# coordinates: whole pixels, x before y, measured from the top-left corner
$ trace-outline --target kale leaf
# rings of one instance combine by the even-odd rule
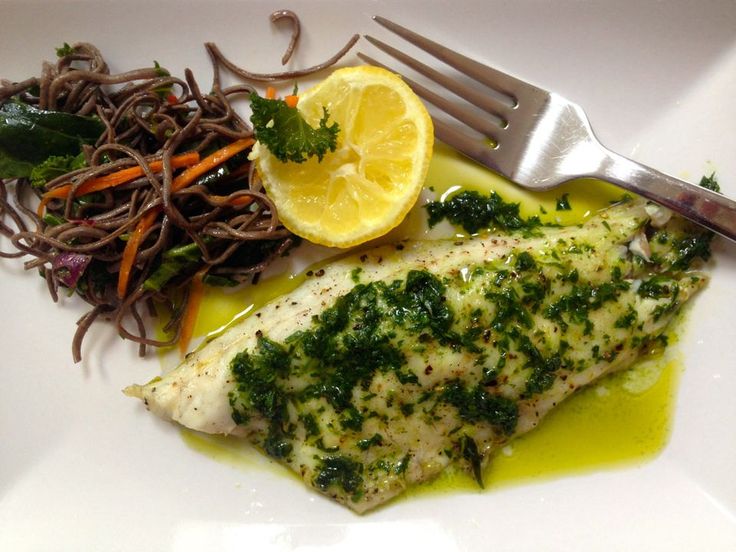
[[[29,177],[34,167],[41,164],[51,156],[76,156],[81,153],[83,144],[93,144],[106,129],[100,120],[94,117],[85,117],[69,113],[41,110],[18,101],[10,101],[0,106],[0,178],[14,178]]]
[[[250,120],[253,123],[256,139],[268,148],[271,153],[282,162],[302,163],[310,157],[315,156],[321,161],[327,151],[335,151],[337,136],[339,129],[338,123],[327,124],[329,114],[327,109],[323,107],[323,116],[319,122],[319,128],[312,128],[295,107],[289,107],[283,100],[262,98],[257,93],[253,92],[250,97],[252,113]]]
[[[30,172],[31,185],[35,188],[43,190],[47,183],[58,177],[86,166],[85,155],[81,153],[75,156],[70,155],[60,156],[50,156],[40,164],[33,167]]]

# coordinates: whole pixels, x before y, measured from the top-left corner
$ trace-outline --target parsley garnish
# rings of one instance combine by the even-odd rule
[[[283,162],[291,161],[297,163],[302,163],[310,157],[315,156],[321,161],[326,151],[335,151],[339,125],[335,122],[328,126],[327,122],[329,115],[327,108],[323,108],[323,116],[320,120],[318,129],[311,127],[296,108],[290,107],[281,99],[264,99],[254,92],[250,96],[252,115],[250,119],[253,124],[256,139],[268,148],[271,153],[278,159]]]
[[[698,184],[702,187],[710,190],[716,192],[720,192],[720,187],[715,176],[715,173],[713,173],[709,176],[703,176]]]
[[[462,226],[464,230],[470,234],[474,234],[485,228],[492,229],[519,230],[531,231],[542,225],[541,220],[536,215],[525,220],[520,214],[520,204],[507,202],[498,194],[494,191],[489,196],[485,196],[476,191],[463,191],[443,202],[437,201],[428,203],[426,207],[428,214],[428,221],[430,228],[434,226],[445,218],[453,224]]]
[[[569,194],[565,192],[562,196],[556,199],[556,211],[567,211],[572,210],[571,206],[569,202]]]
[[[76,48],[72,47],[65,41],[62,46],[55,49],[57,57],[61,58],[70,55],[74,54],[76,52]]]

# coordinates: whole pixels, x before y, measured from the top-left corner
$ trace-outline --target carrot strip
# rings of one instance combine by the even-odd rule
[[[43,219],[45,210],[47,203],[53,198],[50,198],[42,197],[36,212],[39,219]]]
[[[110,187],[114,187],[131,181],[143,175],[145,171],[138,165],[110,174],[89,180],[77,188],[74,196],[79,196],[103,190]],[[192,152],[172,157],[171,164],[174,169],[192,165],[200,162],[200,156],[198,152]],[[69,185],[60,186],[45,193],[44,197],[63,199],[67,198],[72,187],[70,183]],[[160,160],[156,160],[149,163],[150,170],[155,173],[160,172],[163,168],[163,162]]]
[[[190,290],[185,311],[182,320],[181,328],[179,336],[179,347],[182,357],[187,353],[190,342],[193,335],[200,307],[204,293],[204,288],[203,279],[207,272],[210,266],[206,266],[199,270],[193,277],[190,284]]]
[[[228,174],[227,178],[230,180],[234,180],[239,178],[248,174],[250,170],[250,164],[246,163],[233,170]]]
[[[124,297],[127,290],[129,279],[138,250],[144,235],[151,227],[160,213],[161,208],[152,208],[140,219],[133,232],[126,243],[121,260],[118,281],[117,292],[120,299]]]
[[[178,191],[188,186],[200,176],[244,150],[253,145],[255,141],[251,138],[236,141],[216,151],[196,164],[189,167],[172,181],[172,192]],[[118,297],[123,298],[127,290],[128,283],[137,252],[144,234],[152,225],[162,210],[161,206],[150,209],[138,223],[133,233],[126,244],[121,261],[118,283]]]
[[[251,138],[236,141],[216,151],[202,160],[197,152],[193,152],[173,157],[171,162],[172,168],[189,167],[175,178],[172,184],[172,191],[176,192],[188,186],[200,176],[242,151],[253,145],[255,141]],[[143,169],[139,166],[134,166],[108,175],[90,180],[77,188],[75,195],[79,196],[98,191],[123,184],[143,175]],[[43,195],[37,211],[38,215],[42,217],[46,205],[50,199],[66,199],[72,188],[70,184],[52,189]],[[152,161],[149,165],[153,172],[160,172],[163,168],[163,162],[159,161]]]
[[[269,86],[266,88],[265,97],[267,99],[275,99],[276,97],[276,90],[273,86]]]
[[[143,175],[145,171],[137,165],[100,177],[91,179],[85,182],[76,189],[75,196],[80,196],[121,185],[131,181]],[[65,184],[43,193],[37,212],[41,218],[47,204],[51,199],[66,199],[72,189],[72,184]],[[171,164],[174,169],[192,165],[200,162],[200,156],[198,152],[189,152],[172,158]],[[163,163],[160,159],[149,163],[150,170],[155,173],[160,172],[163,168]]]
[[[235,141],[201,160],[198,153],[186,154],[171,159],[173,168],[189,165],[187,169],[175,178],[172,183],[172,192],[178,191],[188,186],[201,176],[254,144],[256,140],[249,138]],[[151,227],[162,210],[161,205],[149,210],[139,221],[126,243],[121,260],[118,279],[117,294],[122,299],[125,295],[137,253],[144,235]],[[136,166],[96,179],[91,180],[77,189],[78,196],[121,184],[143,175],[142,168]],[[71,190],[71,185],[53,189],[42,196],[38,211],[39,217],[43,216],[44,209],[49,200],[57,198],[66,198]],[[154,161],[150,163],[151,171],[160,171],[163,167],[162,161]],[[233,205],[247,205],[253,200],[248,197],[233,201]]]
[[[253,196],[238,196],[233,198],[226,202],[228,196],[214,195],[209,196],[211,199],[221,201],[233,206],[247,206],[253,202]]]
[[[174,179],[172,183],[172,192],[178,191],[188,186],[200,176],[244,150],[252,146],[256,142],[251,138],[239,140],[220,149],[207,157],[195,165],[191,166]],[[182,356],[186,354],[195,328],[199,310],[204,293],[203,279],[209,267],[207,266],[196,273],[190,282],[190,292],[182,322],[179,338],[179,348]],[[232,205],[247,205],[254,200],[248,196],[242,196],[232,200]]]
[[[252,138],[244,138],[236,141],[216,151],[203,159],[198,163],[189,167],[174,179],[172,183],[172,192],[176,192],[188,186],[199,177],[235,155],[252,146],[256,141]]]
[[[297,95],[289,95],[285,96],[284,101],[287,105],[287,106],[291,108],[295,108],[296,107],[298,103],[298,99],[299,99]]]
[[[229,202],[229,203],[234,206],[245,206],[250,204],[254,201],[252,196],[239,196],[234,198]]]

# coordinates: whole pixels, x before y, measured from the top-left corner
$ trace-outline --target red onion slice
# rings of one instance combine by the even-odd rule
[[[75,287],[79,279],[84,272],[91,261],[92,256],[78,253],[64,252],[56,255],[52,262],[52,270],[60,281],[66,286],[70,288]]]

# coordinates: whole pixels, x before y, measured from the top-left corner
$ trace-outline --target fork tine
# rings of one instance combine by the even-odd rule
[[[364,35],[365,39],[378,48],[389,55],[449,90],[458,96],[498,118],[499,124],[505,126],[508,113],[511,103],[505,103],[489,95],[449,77],[437,71],[389,45],[369,35]]]
[[[432,117],[434,125],[435,137],[440,141],[448,145],[481,164],[498,172],[500,172],[495,148],[476,138],[467,135],[444,122]]]
[[[382,26],[456,69],[481,83],[510,97],[518,105],[518,96],[526,93],[533,94],[547,94],[547,92],[526,82],[493,68],[480,63],[454,51],[380,16],[376,15],[372,18]]]
[[[454,103],[447,98],[431,91],[418,83],[402,75],[403,81],[412,88],[415,93],[436,106],[453,117],[479,132],[492,140],[498,144],[498,131],[505,126],[505,122],[496,116],[495,124],[486,117],[482,117],[478,114],[456,103]],[[358,57],[371,65],[380,67],[393,71],[391,68],[362,53],[358,53]]]

